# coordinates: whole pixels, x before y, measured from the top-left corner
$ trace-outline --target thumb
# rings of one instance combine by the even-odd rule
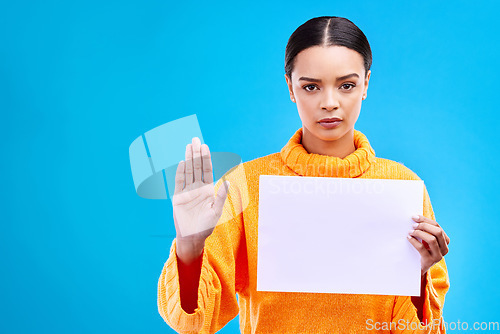
[[[214,209],[217,217],[219,218],[222,214],[223,207],[227,196],[230,184],[229,181],[224,181],[224,183],[219,187],[214,203]]]

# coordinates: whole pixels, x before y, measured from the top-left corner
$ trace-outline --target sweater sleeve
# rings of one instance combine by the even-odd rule
[[[441,330],[434,333],[443,333],[445,332],[443,320],[443,308],[445,300],[445,296],[450,286],[447,268],[444,257],[440,261],[432,266],[427,272],[425,282],[426,283],[422,322],[435,324],[434,329],[438,328]],[[429,196],[426,188],[424,188],[424,210],[423,215],[433,220],[436,220]]]
[[[162,270],[158,283],[158,308],[160,314],[167,324],[180,333],[213,333],[219,330],[239,313],[239,309],[236,294],[245,280],[246,248],[243,232],[243,219],[241,203],[239,199],[239,192],[232,179],[229,192],[223,209],[223,213],[214,231],[206,240],[202,258],[201,271],[198,292],[198,305],[193,314],[186,313],[181,306],[179,287],[179,276],[176,252],[176,240],[173,241],[169,257]],[[221,178],[215,187],[216,191],[221,184]]]
[[[396,296],[395,299],[390,327],[390,333],[398,334],[401,333],[427,333],[445,333],[438,331],[433,331],[432,327],[426,326],[419,321],[417,314],[417,310],[413,305],[411,301],[411,297],[407,296]]]
[[[393,321],[395,325],[391,330],[391,333],[445,333],[445,329],[443,319],[443,308],[446,294],[450,286],[446,264],[444,258],[435,264],[427,271],[425,279],[425,293],[423,307],[423,319],[419,319],[417,315],[417,310],[411,301],[411,297],[405,296],[396,296],[393,312]],[[423,215],[435,221],[435,217],[428,193],[424,186],[424,202]]]

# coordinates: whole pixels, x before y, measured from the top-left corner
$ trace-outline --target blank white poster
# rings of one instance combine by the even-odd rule
[[[259,187],[257,291],[263,291],[401,295],[414,296],[420,294],[420,255],[406,238],[413,225],[412,215],[423,213],[423,180],[400,180],[260,175]]]

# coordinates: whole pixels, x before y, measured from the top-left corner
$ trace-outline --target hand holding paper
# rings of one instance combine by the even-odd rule
[[[412,245],[417,249],[421,256],[421,265],[422,269],[421,274],[424,275],[429,270],[431,266],[440,261],[449,251],[448,246],[450,239],[445,232],[437,222],[427,217],[417,215],[411,218],[416,222],[413,226],[414,230],[410,232],[408,238]]]

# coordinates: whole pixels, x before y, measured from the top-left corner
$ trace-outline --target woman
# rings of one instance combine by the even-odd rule
[[[176,176],[176,187],[173,204],[177,235],[158,283],[158,305],[160,313],[167,323],[179,332],[196,332],[211,333],[218,330],[239,313],[241,332],[249,333],[357,333],[375,330],[389,333],[404,332],[443,332],[442,309],[449,282],[444,256],[448,251],[449,238],[435,220],[428,193],[424,191],[424,215],[415,217],[414,229],[407,238],[421,255],[422,290],[420,297],[369,295],[265,292],[256,291],[258,192],[259,175],[281,175],[418,180],[418,176],[406,167],[396,162],[376,157],[366,137],[353,128],[360,112],[362,100],[366,99],[372,59],[370,47],[365,35],[348,19],[337,17],[319,17],[307,21],[292,34],[286,47],[285,76],[291,99],[297,106],[302,124],[280,152],[244,163],[244,173],[238,168],[226,174],[227,183],[220,181],[213,187],[211,159],[209,149],[196,138],[186,148],[186,160],[179,163]],[[430,324],[426,327],[416,327],[420,323]]]

